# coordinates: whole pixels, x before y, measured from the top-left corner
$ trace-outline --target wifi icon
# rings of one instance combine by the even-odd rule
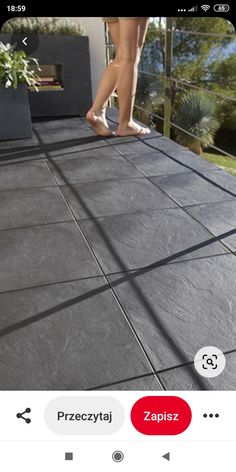
[[[201,8],[203,10],[206,12],[207,11],[210,9],[210,5],[202,5]]]

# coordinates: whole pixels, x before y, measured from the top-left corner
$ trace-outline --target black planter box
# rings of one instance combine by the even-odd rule
[[[32,131],[31,120],[28,97],[26,86],[24,84],[20,84],[16,90],[11,87],[7,88],[7,89],[0,85],[0,140],[7,140],[28,138],[32,137]]]
[[[37,58],[40,64],[57,65],[61,70],[63,90],[55,90],[35,92],[36,91],[29,92],[29,98],[31,113],[32,117],[62,116],[85,115],[92,103],[89,45],[88,37],[84,36],[50,35],[39,35],[37,49],[29,53],[30,56]],[[19,49],[23,39],[27,36],[28,45],[35,44],[35,37],[30,35],[17,35],[18,41],[17,49]],[[11,42],[11,34],[0,34],[0,40],[4,43]],[[22,50],[24,48],[22,43]]]

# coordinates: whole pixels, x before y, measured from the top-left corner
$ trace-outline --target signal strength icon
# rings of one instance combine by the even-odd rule
[[[198,10],[198,6],[197,5],[193,7],[188,10],[188,12],[196,12]]]
[[[210,9],[210,5],[202,5],[201,8],[203,10],[206,12],[207,11]]]

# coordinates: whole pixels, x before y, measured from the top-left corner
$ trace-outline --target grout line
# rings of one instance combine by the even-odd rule
[[[177,204],[179,208],[180,208],[189,216],[205,229],[209,234],[215,238],[217,238],[219,237],[215,234],[188,211],[186,209],[187,206],[184,207],[180,205],[180,203],[172,197],[162,189],[155,183],[151,181],[151,182],[166,194],[171,200]],[[233,250],[229,247],[227,245],[222,239],[224,238],[220,239],[217,239],[217,242],[225,247],[228,251],[234,255],[235,255]],[[219,200],[221,201],[213,202],[214,203],[219,203],[217,204],[224,202],[224,200]],[[212,202],[204,202],[204,204],[209,204]],[[230,200],[226,200],[229,201],[235,201],[232,199]]]
[[[23,226],[17,226],[5,228],[0,228],[0,232],[11,231],[15,231],[20,230],[29,229],[37,227],[47,226],[51,226],[68,223],[73,222],[72,218],[67,220],[59,221],[55,221],[43,223],[44,222],[40,223],[31,224]]]
[[[83,229],[79,224],[73,211],[66,199],[60,187],[58,186],[62,196],[70,212],[71,213],[80,233],[83,237],[85,242],[93,256],[100,270],[109,286],[114,298],[119,306],[128,325],[141,350],[143,353],[147,363],[153,371],[154,367],[142,343],[137,334],[135,329],[132,324],[126,312],[121,304],[119,299],[116,294],[114,289],[110,284],[110,282],[105,273],[100,262]],[[158,377],[155,377],[159,383],[163,390],[164,386]],[[51,173],[52,173],[47,161],[46,160],[46,164]],[[57,184],[57,177],[52,174],[55,181]],[[48,160],[47,155],[45,154],[46,159]]]
[[[41,189],[48,189],[46,188],[52,189],[54,188],[55,190],[56,186],[54,185],[43,185],[39,186],[35,185],[36,186],[19,187],[11,188],[0,189],[0,196],[2,192],[3,193],[8,192],[13,192],[18,191],[16,192],[23,191],[25,192],[34,190],[37,191]]]
[[[98,386],[87,389],[88,390],[94,390],[103,389],[110,386],[118,385],[123,383],[132,382],[132,381],[145,379],[156,375],[152,374],[154,373],[146,373],[148,374],[144,374],[131,377],[127,378],[107,384],[103,384]],[[156,370],[155,373],[159,375],[164,373],[174,371],[172,370],[183,368],[190,365],[194,366],[194,361],[190,361],[186,363],[174,366],[160,370]],[[222,352],[226,355],[226,356],[236,352],[236,349],[232,349],[232,350]]]
[[[92,279],[107,279],[104,277],[113,277],[119,275],[128,275],[136,272],[137,271],[146,271],[146,267],[139,267],[141,268],[127,269],[126,271],[122,271],[106,272],[104,276],[103,272],[101,275],[94,275],[85,277],[80,277],[75,279],[63,280],[51,282],[47,282],[43,284],[37,285],[28,286],[26,287],[9,289],[9,290],[0,291],[0,296],[5,294],[36,289],[41,288],[48,287],[56,285],[64,284],[68,284],[76,282],[84,281]],[[190,259],[186,259],[170,262],[165,265],[171,265],[187,263],[194,261],[202,260],[212,258],[225,256],[232,257],[232,255],[228,252],[226,253],[215,254],[210,256],[203,256]],[[107,283],[109,290],[111,286]]]

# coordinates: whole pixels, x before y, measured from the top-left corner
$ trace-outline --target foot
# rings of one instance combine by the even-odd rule
[[[86,119],[89,124],[99,136],[107,137],[113,135],[112,131],[110,130],[106,120],[105,113],[103,111],[99,114],[89,110],[86,116]]]
[[[146,135],[150,134],[151,130],[149,128],[140,126],[134,122],[131,122],[127,127],[123,128],[119,127],[116,132],[115,135],[116,136],[129,136]]]

